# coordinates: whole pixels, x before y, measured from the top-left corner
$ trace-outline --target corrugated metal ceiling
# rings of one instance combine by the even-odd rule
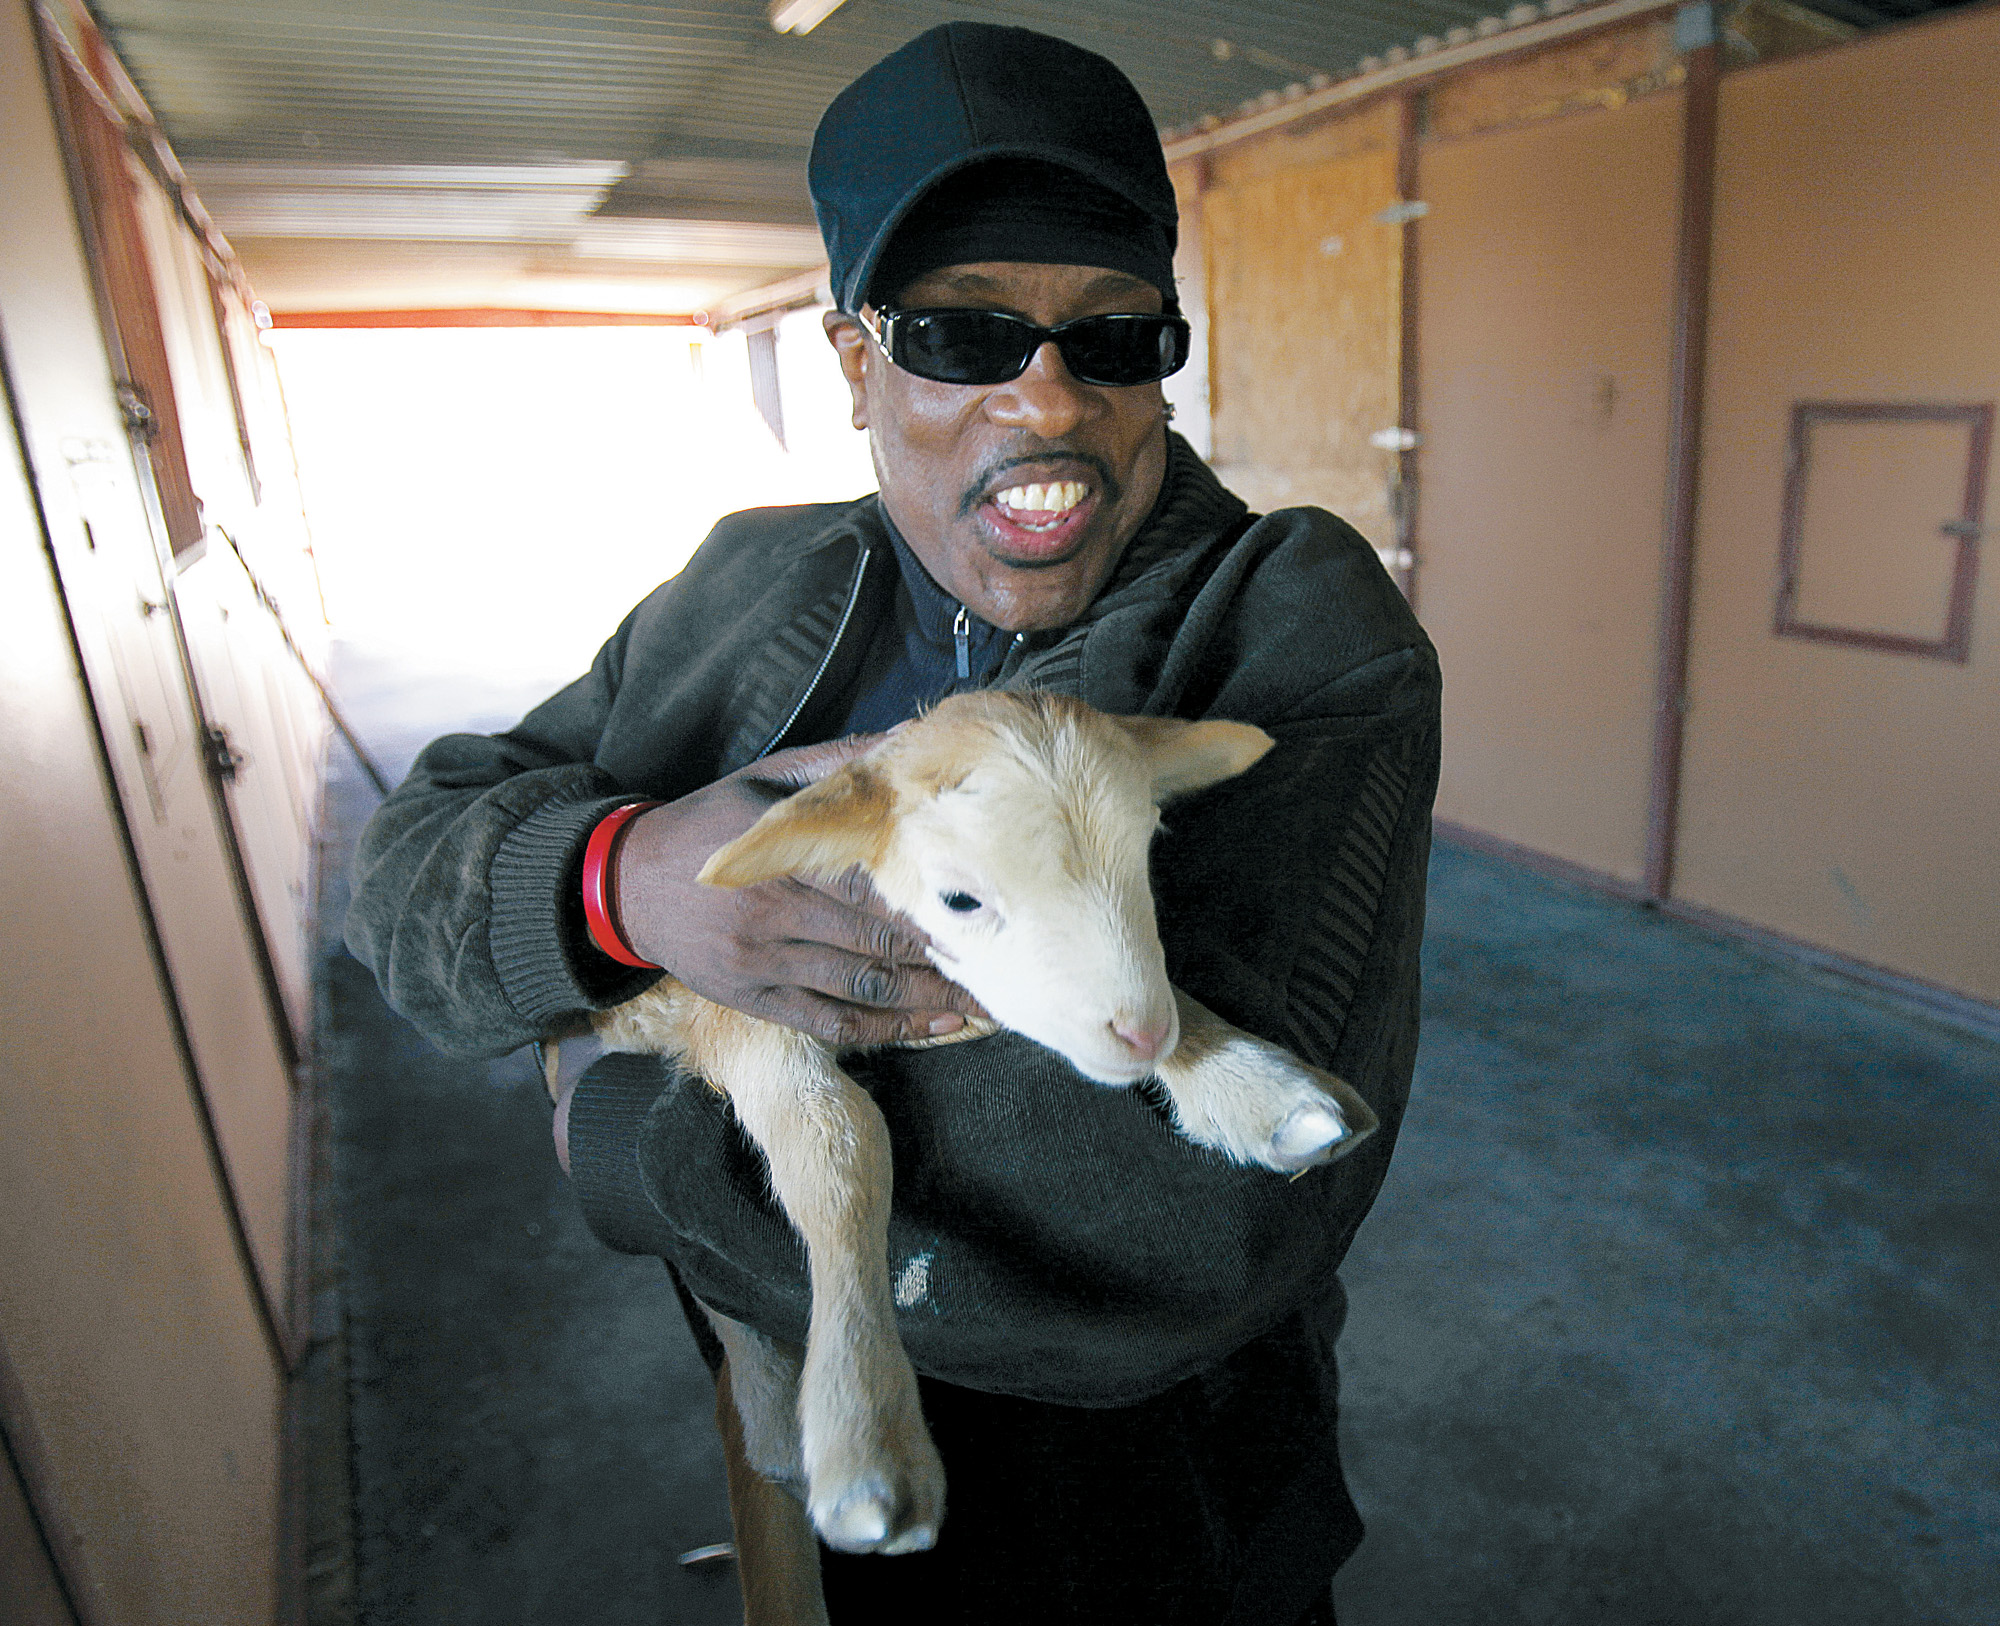
[[[1190,0],[1164,5],[1138,0],[1085,0],[1073,5],[852,0],[806,37],[774,33],[763,0],[714,0],[708,4],[644,5],[609,0],[500,4],[487,0],[361,0],[336,6],[289,0],[101,0],[95,9],[186,160],[312,155],[334,160],[444,163],[637,161],[690,141],[717,140],[803,152],[824,104],[866,65],[937,21],[961,18],[1042,28],[1106,53],[1131,74],[1164,124],[1185,122],[1315,73],[1343,74],[1362,56],[1481,16],[1478,0],[1371,0],[1336,6],[1305,0]]]
[[[639,261],[661,270],[704,266],[719,292],[812,262],[815,252],[802,171],[813,128],[826,103],[861,70],[909,38],[942,20],[967,19],[1040,28],[1109,55],[1131,75],[1163,126],[1182,126],[1319,75],[1343,78],[1365,57],[1478,22],[1493,0],[1225,0],[932,3],[928,0],[851,0],[807,36],[774,33],[763,0],[644,4],[621,0],[97,0],[92,9],[152,105],[205,201],[252,269],[283,262],[298,304],[312,242],[342,243],[348,305],[382,296],[356,283],[357,243],[413,244],[468,244],[485,242],[519,271],[531,254],[541,275],[614,267],[630,286]],[[1924,0],[1820,0],[1821,9],[1924,6]],[[1510,23],[1540,15],[1541,7],[1516,5]]]
[[[936,22],[962,18],[1041,28],[1108,54],[1131,74],[1164,126],[1189,122],[1319,73],[1339,78],[1367,53],[1478,19],[1479,0],[1288,0],[959,4],[852,0],[805,37],[773,32],[764,0],[640,4],[625,0],[321,0],[101,0],[92,8],[165,127],[204,200],[274,303],[518,302],[572,299],[553,279],[592,276],[641,306],[725,293],[813,262],[818,251],[802,174],[812,131],[827,101],[872,62]],[[411,245],[451,245],[429,279]],[[648,290],[644,278],[672,270],[680,280]],[[369,284],[370,255],[384,267],[379,287]]]

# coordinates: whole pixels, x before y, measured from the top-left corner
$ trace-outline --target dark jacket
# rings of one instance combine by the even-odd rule
[[[891,1122],[896,1185],[891,1267],[922,1284],[900,1323],[917,1367],[948,1382],[1072,1405],[1128,1405],[1208,1367],[1289,1318],[1323,1312],[1328,1349],[1340,1312],[1335,1271],[1386,1170],[1414,1065],[1424,870],[1437,766],[1439,684],[1434,652],[1368,545],[1339,519],[1305,508],[1254,519],[1176,437],[1160,501],[1083,621],[1013,647],[994,681],[1070,692],[1109,712],[1244,719],[1269,729],[1278,746],[1249,773],[1169,808],[1153,864],[1162,935],[1173,980],[1227,1018],[1347,1077],[1381,1114],[1383,1129],[1351,1157],[1298,1180],[1237,1166],[1179,1139],[1148,1092],[1102,1090],[1018,1035],[856,1061]],[[723,520],[683,571],[635,609],[583,677],[500,736],[450,736],[431,745],[366,830],[358,856],[347,939],[397,1008],[447,1051],[499,1054],[645,985],[586,945],[576,898],[581,847],[592,825],[621,798],[680,796],[776,747],[822,738],[843,715],[859,659],[888,605],[896,571],[876,498],[745,513]],[[803,1252],[769,1198],[761,1166],[715,1097],[651,1058],[608,1057],[578,1087],[569,1128],[573,1175],[593,1225],[614,1245],[671,1258],[702,1299],[773,1334],[802,1340],[807,1306]]]

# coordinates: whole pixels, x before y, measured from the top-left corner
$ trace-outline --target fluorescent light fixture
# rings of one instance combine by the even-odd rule
[[[843,4],[845,0],[771,0],[768,15],[771,28],[781,33],[790,32],[800,35],[808,33]]]

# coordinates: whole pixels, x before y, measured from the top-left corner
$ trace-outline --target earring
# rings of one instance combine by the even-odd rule
[[[1162,414],[1163,420],[1169,423],[1173,421],[1176,411],[1175,404],[1169,401],[1163,403]]]

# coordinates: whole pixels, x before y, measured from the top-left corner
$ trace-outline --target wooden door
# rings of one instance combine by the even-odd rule
[[[1439,650],[1445,676],[1440,817],[1632,882],[1642,874],[1659,593],[1681,97],[1667,92],[1621,105],[1423,145],[1419,174],[1425,215],[1420,271],[1423,504],[1419,611]]]
[[[272,1319],[285,1326],[290,1241],[293,1045],[228,811],[213,780],[214,745],[191,679],[185,633],[168,578],[201,557],[200,502],[190,480],[165,330],[133,198],[122,136],[73,63],[57,55],[54,65],[79,197],[75,212],[95,259],[79,259],[76,240],[12,234],[17,276],[45,305],[57,278],[71,277],[87,302],[94,280],[99,309],[67,303],[9,328],[23,429],[36,458],[50,536],[213,1130],[229,1175],[228,1191]],[[9,218],[66,221],[73,206],[60,154],[24,137],[9,202]],[[122,425],[112,409],[112,381],[138,376],[148,415]]]
[[[206,543],[197,556],[181,555],[168,583],[194,678],[194,696],[203,727],[216,738],[219,786],[274,979],[292,1033],[304,1034],[311,1020],[310,884],[318,785],[325,740],[324,713],[316,692],[280,632],[275,586],[297,587],[302,572],[284,567],[303,551],[303,523],[295,504],[284,503],[285,482],[259,480],[236,355],[220,322],[234,293],[218,290],[214,269],[155,178],[139,171],[130,175],[135,212],[154,283],[172,390],[187,437],[186,462],[198,493]],[[315,615],[318,604],[311,600],[293,605],[293,614]],[[269,584],[251,561],[272,572]]]
[[[10,943],[0,967],[0,1359],[0,1436],[35,1494],[37,1520],[63,1561],[64,1578],[88,1626],[268,1626],[276,1597],[280,1367],[203,1099],[187,1062],[180,1019],[152,951],[152,924],[120,826],[153,826],[173,841],[189,770],[157,740],[164,826],[154,826],[122,699],[92,715],[70,633],[93,623],[93,688],[116,690],[100,615],[66,616],[11,416],[0,422],[0,595],[7,631],[0,643],[0,912]],[[19,1507],[0,1509],[0,1621],[64,1620],[35,1544],[23,1548]],[[19,259],[0,249],[0,322],[8,333],[7,367],[18,384],[41,370],[13,318],[26,307],[59,316],[66,302],[59,284],[26,301]],[[220,958],[237,917],[227,881],[207,911]],[[128,793],[114,798],[98,743],[98,717]],[[72,312],[90,322],[88,297],[78,285]],[[251,1026],[243,1044],[269,1047],[267,1031]],[[19,147],[0,139],[0,174]],[[25,1580],[10,1584],[7,1565],[26,1566]],[[110,415],[101,372],[90,381]],[[0,1462],[0,1504],[10,1493]]]
[[[1708,398],[1676,896],[1883,967],[1989,1000],[2000,999],[2000,589],[1980,468],[2000,385],[2000,13],[1983,9],[1730,76],[1722,82]]]

